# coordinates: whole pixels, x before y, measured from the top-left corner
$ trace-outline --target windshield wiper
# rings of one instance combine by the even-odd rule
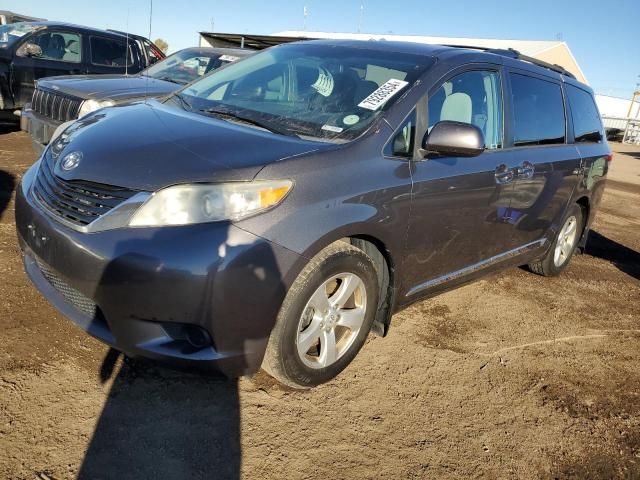
[[[188,111],[193,111],[193,109],[191,105],[181,94],[182,93],[175,93],[173,97],[178,98],[183,105]]]
[[[165,76],[158,78],[159,80],[166,81],[173,83],[184,85],[186,85],[188,82],[181,81],[168,76]]]
[[[289,136],[300,138],[299,135],[268,122],[259,121],[253,118],[247,117],[231,111],[214,108],[208,108],[206,109],[200,109],[201,112],[215,115],[223,119],[235,121],[252,125],[280,135]]]

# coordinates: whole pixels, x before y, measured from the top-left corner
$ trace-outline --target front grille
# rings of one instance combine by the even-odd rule
[[[39,114],[51,119],[63,122],[77,119],[81,105],[83,101],[82,99],[68,95],[50,91],[39,88],[36,88],[33,95],[31,108]]]
[[[54,214],[59,217],[78,226],[84,226],[89,224],[135,194],[137,192],[122,188],[82,181],[66,181],[56,176],[54,172],[54,160],[49,152],[43,158],[33,186],[33,191],[38,200]]]
[[[58,275],[58,274],[38,258],[36,258],[36,262],[46,280],[64,297],[66,301],[72,305],[77,310],[92,318],[96,316],[97,310],[96,304],[90,299],[69,285],[62,279]]]

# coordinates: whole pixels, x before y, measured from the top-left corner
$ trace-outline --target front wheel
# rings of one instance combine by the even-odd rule
[[[582,234],[585,220],[583,210],[577,205],[573,205],[569,210],[565,216],[562,226],[558,232],[551,247],[544,258],[536,262],[529,264],[529,268],[534,272],[544,276],[558,276],[567,266],[576,249],[578,243]]]
[[[352,361],[364,343],[373,323],[378,304],[378,277],[372,260],[366,253],[345,242],[336,242],[323,250],[310,261],[294,282],[286,296],[271,334],[262,367],[271,375],[284,384],[297,388],[308,388],[325,382],[335,377]]]

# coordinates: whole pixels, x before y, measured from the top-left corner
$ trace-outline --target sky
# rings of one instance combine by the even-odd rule
[[[102,28],[125,30],[155,39],[161,37],[168,42],[170,51],[197,45],[200,31],[267,34],[288,30],[301,30],[305,28],[303,9],[307,9],[306,31],[357,32],[370,33],[534,40],[561,40],[567,42],[595,93],[629,98],[640,81],[640,15],[639,0],[548,0],[525,1],[511,0],[439,0],[208,0],[108,0],[0,0],[0,8],[30,15]],[[151,1],[153,1],[153,15],[149,18]]]

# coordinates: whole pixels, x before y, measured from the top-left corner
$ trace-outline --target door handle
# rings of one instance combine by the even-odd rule
[[[534,165],[527,161],[524,161],[521,166],[516,167],[516,174],[518,179],[529,179],[533,178],[535,170]]]
[[[513,170],[506,165],[501,163],[495,170],[494,177],[495,175],[495,180],[498,185],[504,185],[508,184],[512,182],[515,176]]]

